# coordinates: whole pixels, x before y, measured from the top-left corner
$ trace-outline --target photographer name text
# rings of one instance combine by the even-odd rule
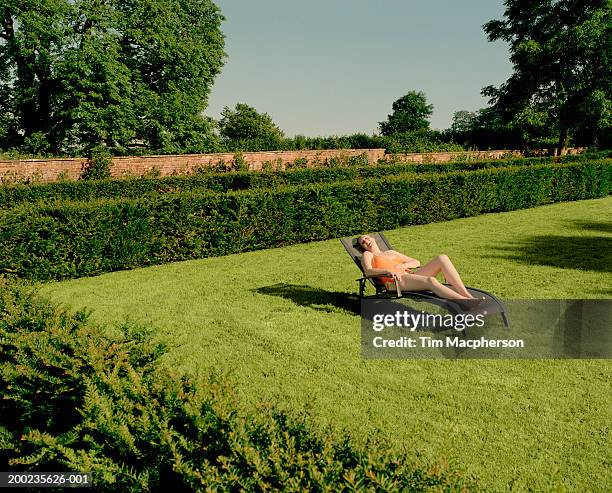
[[[484,337],[477,339],[466,339],[462,337],[455,336],[453,337],[449,336],[439,339],[424,336],[416,337],[403,336],[398,338],[387,339],[380,336],[372,338],[372,345],[376,348],[463,348],[475,349],[482,348],[525,348],[524,339],[488,339]]]

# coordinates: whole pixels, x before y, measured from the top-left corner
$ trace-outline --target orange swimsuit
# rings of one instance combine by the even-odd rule
[[[386,269],[392,272],[398,269],[395,268],[400,264],[404,263],[404,261],[397,257],[390,258],[390,257],[383,255],[374,255],[372,262],[372,267],[379,269]],[[395,283],[393,277],[379,277],[378,279],[385,285],[387,289],[393,289]],[[402,271],[398,271],[398,273],[404,273],[403,269]],[[388,283],[392,286],[390,288]]]

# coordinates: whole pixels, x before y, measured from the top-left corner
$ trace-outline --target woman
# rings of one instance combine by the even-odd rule
[[[380,279],[388,290],[395,290],[397,284],[402,291],[431,291],[441,298],[456,300],[471,300],[475,299],[466,288],[454,266],[446,255],[439,255],[421,268],[419,261],[393,250],[381,251],[374,238],[368,235],[363,235],[358,238],[358,243],[364,251],[362,262],[366,276],[381,275]],[[446,286],[437,280],[435,276],[442,272],[448,286]]]

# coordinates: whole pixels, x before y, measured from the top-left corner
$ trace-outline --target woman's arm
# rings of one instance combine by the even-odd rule
[[[411,259],[410,261],[404,262],[398,266],[400,268],[409,270],[418,268],[420,267],[420,263],[419,261],[415,259]]]
[[[421,266],[420,261],[416,259],[407,256],[399,252],[395,251],[392,250],[392,254],[393,253],[399,257],[403,262],[403,264],[401,264],[401,267],[412,268],[416,268]]]

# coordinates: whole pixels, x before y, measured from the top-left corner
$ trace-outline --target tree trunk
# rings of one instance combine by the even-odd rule
[[[568,136],[568,129],[565,123],[561,121],[560,125],[559,140],[558,142],[557,153],[558,156],[564,156],[567,152]]]
[[[39,63],[36,71],[38,78],[37,112],[36,119],[38,126],[38,130],[46,134],[49,130],[50,126],[50,119],[52,110],[51,105],[51,100],[53,92],[50,67],[44,66],[40,63]]]
[[[21,101],[18,101],[17,112],[26,137],[37,131],[39,127],[37,115],[38,115],[38,108],[37,101],[38,91],[36,85],[35,73],[31,68],[35,63],[34,57],[24,58],[20,53],[16,53],[16,60],[17,68],[16,72],[17,76],[17,81],[16,85],[21,92]]]

